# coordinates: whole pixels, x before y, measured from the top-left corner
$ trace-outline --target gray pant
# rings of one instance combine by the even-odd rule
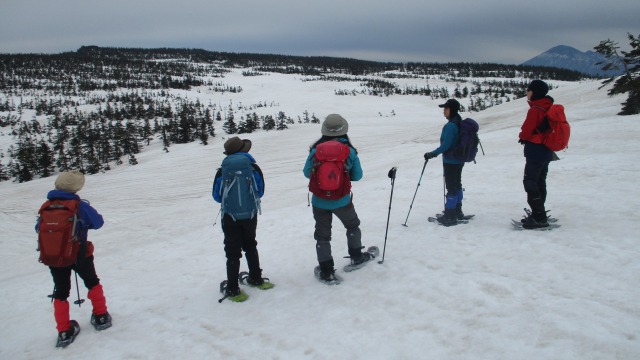
[[[360,222],[352,202],[348,205],[337,209],[330,210],[313,207],[313,214],[315,221],[315,226],[314,239],[317,241],[316,248],[318,262],[321,264],[328,261],[332,261],[331,247],[330,240],[331,242],[332,215],[336,215],[346,229],[346,234],[348,245],[350,252],[355,252],[360,253],[361,249],[361,232],[359,227]]]

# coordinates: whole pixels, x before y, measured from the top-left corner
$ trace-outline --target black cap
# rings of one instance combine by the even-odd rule
[[[448,108],[454,111],[454,112],[458,112],[460,109],[460,104],[457,100],[453,99],[449,99],[443,104],[439,105],[440,108]]]

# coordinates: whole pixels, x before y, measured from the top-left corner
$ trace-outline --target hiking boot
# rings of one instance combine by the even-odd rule
[[[437,217],[437,221],[442,225],[447,226],[457,225],[458,221],[458,217],[457,212],[455,208],[451,208],[453,209],[445,209],[444,215],[440,217]]]
[[[248,295],[239,289],[231,289],[227,288],[225,291],[225,297],[231,301],[236,302],[242,302],[248,299]]]
[[[345,272],[348,272],[359,269],[363,267],[370,261],[377,257],[379,254],[379,250],[377,246],[372,246],[367,249],[367,251],[363,253],[358,250],[358,254],[355,254],[349,257],[351,258],[350,264],[345,266],[344,269]]]
[[[71,327],[64,331],[59,332],[56,347],[65,347],[72,343],[80,331],[79,324],[74,320],[70,320]]]
[[[522,220],[522,227],[526,229],[534,229],[548,227],[549,225],[546,216],[545,216],[541,219],[537,219],[533,216],[529,216],[523,219]]]
[[[249,273],[245,272],[241,272],[238,277],[240,283],[263,290],[269,289],[274,287],[275,285],[268,280],[270,279],[261,277],[255,278],[251,277]]]
[[[316,266],[314,270],[314,273],[317,279],[322,282],[329,285],[337,285],[341,283],[342,279],[342,278],[335,274],[335,269],[328,270],[322,270],[320,266]]]
[[[93,314],[91,315],[91,319],[90,321],[94,328],[99,331],[104,330],[112,326],[112,319],[109,313],[108,312],[100,315]]]

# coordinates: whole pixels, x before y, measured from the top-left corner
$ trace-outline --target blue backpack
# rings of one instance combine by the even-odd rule
[[[221,168],[222,172],[221,197],[222,213],[229,214],[234,220],[243,220],[253,218],[257,213],[261,214],[260,203],[257,184],[253,175],[253,169],[251,161],[248,157],[241,154],[233,154],[228,156],[223,160]]]
[[[448,156],[460,161],[469,162],[473,161],[474,163],[478,150],[478,146],[480,142],[478,135],[479,127],[478,123],[474,120],[470,118],[467,118],[457,123],[459,130],[458,138],[455,145],[451,149],[446,152]]]

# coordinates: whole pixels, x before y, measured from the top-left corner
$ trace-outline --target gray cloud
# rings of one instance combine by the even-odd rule
[[[637,36],[640,32],[640,1],[614,0],[606,2],[587,0],[542,1],[521,3],[498,0],[473,1],[411,0],[377,3],[369,0],[283,1],[236,0],[223,2],[199,0],[168,1],[164,0],[112,0],[108,1],[80,0],[53,1],[47,0],[3,0],[0,4],[0,53],[35,52],[53,53],[74,50],[83,45],[130,47],[166,47],[199,48],[216,51],[338,56],[383,61],[452,61],[520,63],[556,45],[569,45],[585,52],[607,38],[617,41],[625,48],[627,31]]]

